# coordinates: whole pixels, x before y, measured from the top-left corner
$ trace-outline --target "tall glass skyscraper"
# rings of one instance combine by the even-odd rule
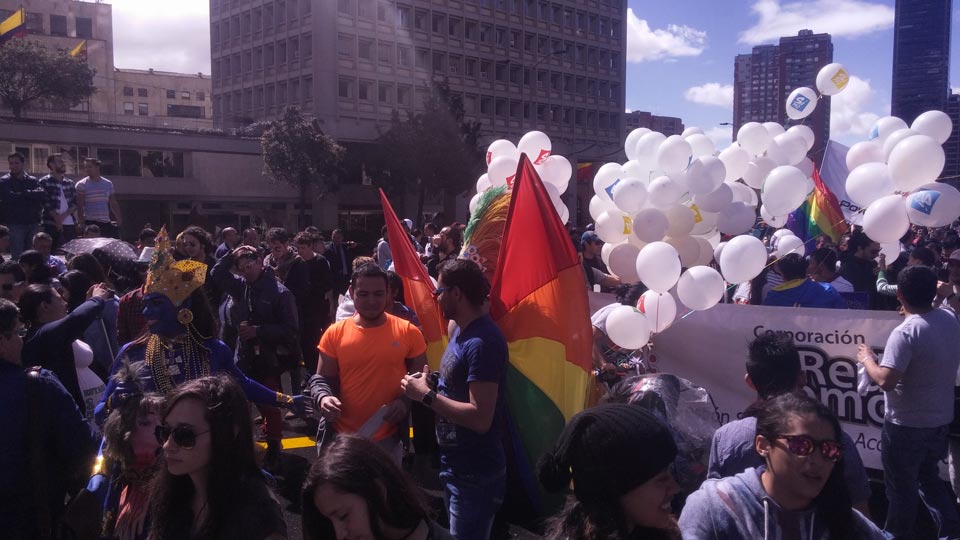
[[[897,0],[896,5],[892,86],[892,115],[900,117],[909,124],[920,114],[928,110],[945,110],[950,93],[949,80],[949,62],[952,0]]]

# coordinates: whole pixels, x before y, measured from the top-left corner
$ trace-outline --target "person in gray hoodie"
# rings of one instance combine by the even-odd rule
[[[709,479],[688,499],[679,521],[684,540],[883,540],[884,534],[853,507],[843,476],[844,462],[839,423],[832,411],[819,402],[801,394],[783,394],[772,399],[758,412],[755,448],[766,464],[758,468],[749,468],[737,475],[720,479]]]

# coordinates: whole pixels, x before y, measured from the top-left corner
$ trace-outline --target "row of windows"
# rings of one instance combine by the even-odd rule
[[[215,58],[212,63],[212,77],[215,82],[227,77],[236,76],[276,65],[282,65],[290,61],[296,61],[302,58],[308,58],[312,56],[313,47],[311,34],[307,33],[302,35],[284,39],[220,58]]]
[[[221,96],[214,96],[214,115],[237,113],[265,107],[272,107],[301,102],[308,102],[312,100],[313,85],[312,76],[300,78],[294,78],[276,83],[271,83],[230,93],[225,93]]]
[[[137,88],[136,93],[137,97],[149,98],[149,90],[146,88]],[[185,100],[189,100],[193,99],[194,94],[190,91],[180,91],[180,99]],[[124,86],[122,91],[124,96],[130,97],[134,96],[134,87]],[[168,89],[165,91],[166,99],[177,99],[177,91]],[[206,92],[195,92],[195,99],[198,101],[205,101],[206,97]]]
[[[264,31],[271,31],[275,26],[279,28],[288,22],[292,23],[303,22],[303,18],[311,14],[311,0],[302,0],[298,4],[297,0],[278,0],[274,3],[268,3],[223,20],[211,22],[211,42],[214,49],[229,45],[231,38],[235,45],[241,38],[247,42],[253,33]]]
[[[167,116],[171,117],[192,118],[206,118],[205,108],[201,106],[196,106],[172,104],[167,104]],[[136,103],[136,110],[133,102],[123,102],[123,111],[125,115],[134,115],[135,110],[137,115],[142,116],[149,116],[149,105],[146,103]]]
[[[74,35],[70,35],[68,31],[68,17],[65,15],[49,14],[49,32],[44,27],[44,13],[26,12],[26,23],[27,29],[30,34],[48,34],[53,36],[72,37],[87,39],[93,39],[93,19],[84,17],[75,17],[75,31]],[[5,9],[0,9],[0,21],[4,21],[13,14],[15,10]]]
[[[0,149],[19,152],[26,157],[26,163],[32,166],[32,170],[38,174],[42,171],[46,171],[46,161],[49,155],[56,153],[61,154],[67,167],[67,175],[84,175],[82,167],[83,160],[89,157],[95,157],[102,162],[101,173],[106,177],[115,176],[140,177],[164,177],[181,178],[185,176],[183,152],[177,152],[141,149],[40,144],[18,142],[0,142]]]

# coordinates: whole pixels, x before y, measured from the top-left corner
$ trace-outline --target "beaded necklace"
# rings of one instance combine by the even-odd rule
[[[185,339],[168,341],[155,334],[149,337],[146,346],[145,356],[146,364],[151,370],[157,390],[164,395],[171,393],[175,386],[169,371],[170,364],[175,363],[178,355],[177,350],[179,345],[183,355],[183,367],[186,376],[185,380],[191,380],[210,375],[209,349],[200,344],[188,328]]]

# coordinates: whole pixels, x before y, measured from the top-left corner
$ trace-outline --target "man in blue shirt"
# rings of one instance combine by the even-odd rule
[[[777,268],[784,281],[781,285],[774,287],[764,298],[763,305],[773,306],[847,309],[846,303],[837,291],[829,284],[812,281],[806,277],[808,264],[800,254],[792,253],[785,256],[777,262]]]
[[[479,266],[472,261],[457,259],[441,264],[437,288],[434,292],[444,317],[455,322],[456,327],[441,361],[439,384],[435,392],[427,383],[429,368],[425,367],[423,373],[407,375],[401,383],[405,395],[412,400],[418,400],[433,410],[437,416],[436,430],[441,454],[441,480],[444,485],[451,534],[457,540],[487,540],[490,535],[495,515],[503,500],[506,484],[505,456],[498,427],[505,407],[505,388],[508,354],[506,339],[485,310],[489,286]]]

